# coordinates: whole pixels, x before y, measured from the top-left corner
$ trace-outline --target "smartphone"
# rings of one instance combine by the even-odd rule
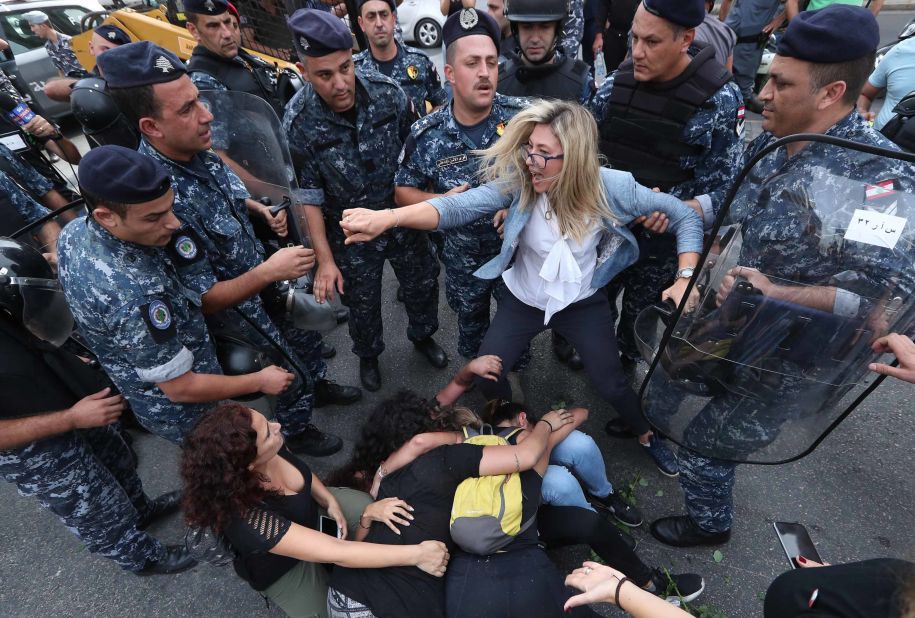
[[[774,522],[774,527],[786,555],[793,569],[801,567],[796,561],[796,557],[800,556],[823,563],[823,559],[820,556],[807,530],[802,524],[794,522]]]
[[[341,532],[338,527],[336,522],[333,518],[321,515],[323,516],[319,516],[319,528],[320,532],[327,534],[336,538],[341,538]]]

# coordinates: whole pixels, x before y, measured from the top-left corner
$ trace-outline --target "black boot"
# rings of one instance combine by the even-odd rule
[[[650,529],[652,535],[658,540],[668,545],[680,547],[689,547],[703,545],[717,545],[725,543],[730,539],[731,531],[714,532],[703,530],[687,515],[661,518],[652,523]]]
[[[147,564],[145,568],[135,573],[140,576],[145,576],[157,574],[174,574],[187,570],[196,566],[197,562],[190,554],[185,546],[175,545],[166,546],[166,552],[164,556],[157,561]]]
[[[560,361],[566,364],[572,369],[577,371],[583,369],[583,364],[579,354],[567,340],[559,334],[554,331],[552,333],[552,342],[554,354]]]
[[[330,359],[336,355],[336,351],[335,347],[323,341],[321,349],[320,354],[323,359]]]
[[[315,381],[314,394],[314,407],[318,408],[328,405],[349,405],[361,399],[362,393],[358,387],[339,385],[332,381],[324,379]]]
[[[419,341],[413,341],[415,348],[425,356],[430,365],[440,369],[446,367],[448,363],[448,357],[444,350],[430,337]]]
[[[360,359],[360,376],[361,382],[364,388],[372,392],[377,391],[381,388],[381,377],[379,369],[377,357],[365,357]]]
[[[182,492],[177,490],[163,494],[151,501],[149,511],[138,521],[137,528],[140,530],[144,530],[155,521],[167,515],[175,512],[179,510],[182,497]]]
[[[348,307],[344,306],[334,308],[336,320],[338,325],[343,324],[347,322],[349,318],[349,311]]]
[[[310,423],[306,428],[304,432],[288,438],[285,441],[286,446],[295,453],[318,457],[328,456],[337,452],[341,449],[343,443],[341,438],[335,435],[323,432]]]

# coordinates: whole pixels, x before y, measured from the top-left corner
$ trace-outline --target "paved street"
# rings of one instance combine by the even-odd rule
[[[706,592],[693,606],[705,618],[761,616],[761,599],[770,581],[788,566],[771,524],[774,520],[799,521],[807,526],[824,559],[834,563],[885,556],[915,560],[912,531],[915,525],[915,437],[912,414],[915,409],[915,386],[887,380],[810,457],[782,467],[744,466],[739,470],[735,496],[736,514],[733,539],[715,555],[713,547],[695,550],[670,548],[657,544],[646,531],[649,520],[682,511],[682,496],[677,482],[658,473],[634,441],[608,439],[601,429],[614,412],[598,398],[582,373],[572,373],[553,359],[547,335],[541,335],[533,343],[533,358],[524,380],[528,406],[542,411],[558,400],[591,408],[591,418],[583,429],[595,437],[604,454],[610,479],[620,488],[632,485],[647,524],[633,533],[644,561],[678,572],[693,571],[706,576]],[[203,565],[181,575],[139,578],[91,555],[60,523],[33,500],[19,497],[13,485],[0,482],[0,616],[33,617],[40,616],[118,618],[129,616],[282,616],[226,567]],[[403,306],[395,301],[395,283],[389,270],[385,275],[383,304],[387,349],[381,358],[384,388],[351,407],[318,409],[315,423],[346,438],[345,451],[331,458],[308,461],[321,476],[344,463],[370,407],[403,387],[430,395],[458,369],[454,362],[445,370],[432,370],[406,340]],[[151,496],[177,487],[177,449],[165,441],[145,434],[135,434],[142,478]],[[328,336],[339,352],[330,363],[330,377],[344,383],[358,384],[358,361],[351,353],[345,325]],[[443,327],[435,338],[457,359],[455,318],[445,302],[442,289],[440,317]],[[881,17],[882,41],[892,39],[913,13],[887,10]],[[177,516],[154,526],[153,532],[167,543],[180,542],[184,531]],[[586,547],[577,547],[555,553],[565,573],[589,555]],[[477,393],[470,393],[465,402],[474,407],[481,403]],[[617,610],[603,607],[607,616],[623,615]]]

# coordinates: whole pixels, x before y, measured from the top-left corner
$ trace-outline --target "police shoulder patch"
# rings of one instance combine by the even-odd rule
[[[740,105],[737,109],[736,114],[736,118],[735,131],[738,137],[742,137],[744,133],[745,125],[745,115],[746,109],[744,105]]]
[[[170,302],[165,298],[157,298],[139,307],[142,318],[146,324],[148,332],[156,343],[164,343],[176,336],[177,332],[172,308]]]
[[[173,235],[166,248],[169,257],[179,266],[186,264],[195,263],[204,257],[203,249],[198,236],[191,228],[183,228]]]

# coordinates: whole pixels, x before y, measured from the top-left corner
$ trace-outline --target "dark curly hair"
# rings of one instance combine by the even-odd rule
[[[395,451],[416,435],[427,432],[459,430],[464,425],[479,425],[479,420],[472,411],[462,408],[448,406],[440,407],[437,402],[428,400],[409,390],[400,390],[396,395],[382,402],[375,407],[362,429],[360,437],[356,444],[351,462],[332,474],[328,482],[332,485],[354,487],[367,490],[379,465]]]
[[[215,533],[221,533],[233,517],[241,515],[261,501],[270,492],[262,486],[263,476],[248,468],[257,456],[256,433],[252,426],[252,417],[248,407],[235,403],[219,405],[205,413],[185,440],[180,463],[180,471],[184,486],[182,505],[187,526],[212,529]]]
[[[517,417],[520,413],[525,412],[530,423],[534,423],[539,419],[539,415],[525,408],[522,404],[500,399],[495,399],[487,402],[480,416],[484,422],[494,427],[505,421],[511,421]]]

